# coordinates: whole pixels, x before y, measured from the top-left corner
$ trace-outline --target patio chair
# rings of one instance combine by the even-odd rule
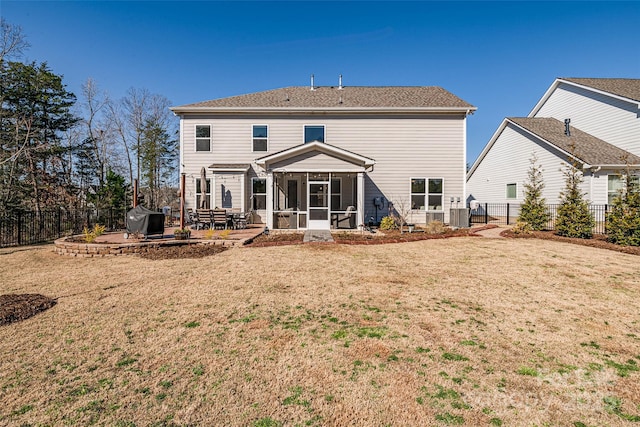
[[[211,210],[207,209],[197,209],[196,212],[196,219],[195,221],[197,230],[204,229],[212,226],[212,215]]]
[[[336,222],[336,228],[340,228],[340,224],[344,222],[348,222],[348,227],[345,227],[350,229],[355,227],[355,216],[356,210],[354,206],[348,206],[343,217],[342,218],[338,218]]]
[[[213,228],[215,228],[219,226],[225,228],[223,229],[227,229],[228,221],[226,210],[222,209],[214,209],[213,212],[212,222]]]
[[[243,229],[247,228],[247,226],[251,213],[252,212],[246,212],[242,213],[234,214],[233,219],[233,224],[234,228],[239,229]]]

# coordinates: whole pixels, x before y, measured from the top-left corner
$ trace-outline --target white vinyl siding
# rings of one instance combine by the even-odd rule
[[[618,147],[640,156],[640,118],[638,118],[638,105],[571,85],[561,83],[536,113],[534,117],[552,117],[562,121],[567,118],[571,118],[571,126],[579,129]]]
[[[445,201],[452,197],[459,197],[464,201],[465,139],[463,115],[446,115],[422,117],[380,116],[367,117],[363,116],[341,117],[327,116],[323,121],[325,136],[330,135],[331,144],[354,153],[374,159],[376,163],[374,167],[367,171],[365,176],[364,213],[366,219],[378,215],[377,221],[381,220],[382,210],[376,210],[371,200],[379,195],[388,200],[408,197],[407,184],[411,177],[422,177],[428,170],[429,176],[441,178],[446,182],[443,197]],[[265,172],[254,163],[256,158],[262,157],[262,153],[253,153],[247,142],[247,130],[257,123],[268,125],[269,152],[275,153],[301,144],[302,130],[305,125],[314,124],[311,116],[287,117],[238,117],[190,115],[183,118],[183,147],[193,146],[195,138],[195,124],[211,124],[212,150],[208,153],[182,150],[184,171],[187,175],[187,190],[193,192],[193,182],[189,177],[198,176],[201,166],[207,167],[214,163],[246,163],[252,165],[247,175],[248,198],[251,194],[250,179]],[[321,153],[312,153],[293,166],[291,160],[272,165],[287,168],[294,166],[315,170],[353,172],[348,163]],[[425,213],[416,213],[411,220],[415,223],[425,223]],[[448,221],[448,209],[444,209]]]
[[[564,189],[565,181],[562,170],[567,163],[566,155],[550,148],[536,138],[524,133],[509,123],[504,130],[497,138],[494,144],[470,177],[467,186],[469,198],[477,200],[482,203],[521,203],[523,199],[523,192],[517,192],[515,198],[507,198],[506,185],[516,183],[519,189],[528,179],[528,172],[531,166],[530,160],[535,153],[537,159],[537,164],[541,166],[544,184],[543,196],[549,204],[560,203],[559,194]],[[586,176],[580,189],[590,198],[590,180]]]

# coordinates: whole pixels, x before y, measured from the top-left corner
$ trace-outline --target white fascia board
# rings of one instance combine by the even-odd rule
[[[475,161],[466,176],[466,180],[468,181],[484,158],[488,153],[500,135],[504,130],[507,124],[507,119],[505,118],[497,129],[492,136],[489,141],[485,146],[481,153]]]
[[[272,114],[301,113],[326,113],[324,112],[349,114],[358,113],[392,113],[396,114],[419,113],[449,113],[470,115],[478,109],[475,107],[427,107],[421,108],[417,107],[409,108],[400,107],[396,108],[388,107],[372,108],[350,107],[289,107],[285,108],[279,107],[178,107],[169,107],[175,113],[212,113],[225,114],[240,113],[244,114],[249,113],[268,113]]]
[[[535,115],[542,107],[546,102],[553,92],[555,91],[559,84],[561,80],[557,78],[553,83],[547,90],[542,97],[534,107],[528,115],[527,117],[535,117]]]

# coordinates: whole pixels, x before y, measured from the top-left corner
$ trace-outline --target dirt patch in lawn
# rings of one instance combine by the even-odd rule
[[[56,304],[55,300],[39,294],[8,294],[4,295],[0,295],[0,325],[5,325],[21,321],[29,318],[52,307]]]
[[[228,247],[216,245],[173,245],[171,246],[165,246],[150,248],[145,252],[140,253],[141,257],[146,259],[155,260],[182,259],[183,258],[202,258],[218,254],[227,250]]]
[[[517,234],[510,230],[506,230],[501,233],[502,237],[517,238],[531,238],[556,241],[597,248],[610,250],[635,255],[640,255],[640,247],[616,245],[607,241],[605,235],[595,235],[590,239],[571,238],[560,236],[551,231],[538,231],[527,234]]]

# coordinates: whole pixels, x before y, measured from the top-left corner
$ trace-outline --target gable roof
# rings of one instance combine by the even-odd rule
[[[629,99],[630,100],[640,102],[640,79],[616,78],[561,78],[560,80],[574,83],[579,85],[588,87]]]
[[[506,118],[511,122],[527,132],[531,133],[586,165],[593,166],[622,166],[626,163],[633,164],[640,164],[640,157],[593,136],[574,127],[570,126],[570,136],[565,135],[565,127],[564,123],[554,118]]]
[[[375,160],[347,150],[332,145],[317,141],[308,143],[297,145],[275,153],[261,157],[255,160],[256,164],[264,167],[268,164],[287,159],[300,154],[312,152],[318,152],[327,154],[362,167],[370,167],[376,164]]]
[[[373,86],[313,87],[315,88],[297,86],[277,89],[184,105],[170,108],[176,113],[209,111],[213,112],[267,110],[285,111],[292,110],[309,111],[307,110],[366,111],[386,110],[395,111],[450,111],[470,113],[476,110],[474,106],[440,87],[434,86],[404,86],[396,87]]]
[[[597,166],[618,167],[625,167],[627,162],[631,165],[640,165],[640,157],[628,152],[578,129],[570,126],[570,136],[565,135],[565,127],[564,123],[554,118],[511,117],[504,119],[467,174],[467,180],[471,177],[477,168],[506,127],[511,124],[536,138],[544,143],[553,147],[566,154],[567,158],[574,158],[585,167]]]
[[[567,84],[573,86],[587,89],[593,92],[604,94],[611,97],[635,104],[640,108],[640,79],[618,78],[557,78],[530,112],[528,116],[533,118],[560,84]]]

